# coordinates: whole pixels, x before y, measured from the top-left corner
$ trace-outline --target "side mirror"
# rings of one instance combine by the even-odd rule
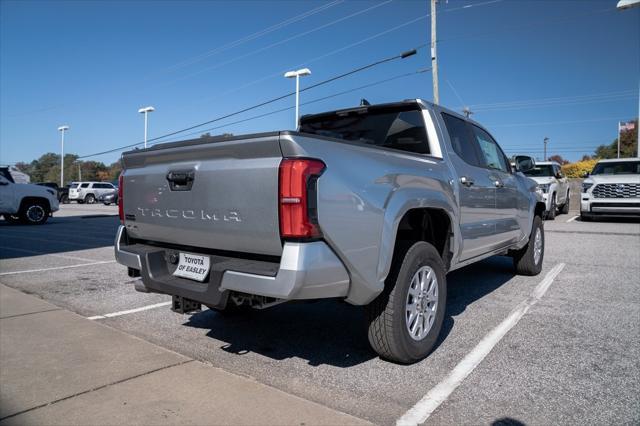
[[[531,170],[535,168],[535,161],[533,157],[522,155],[518,155],[514,158],[517,169],[518,170],[523,173]]]
[[[0,176],[0,186],[5,186],[9,184],[9,181],[5,178]]]
[[[585,178],[589,177],[590,173],[589,172],[585,172],[582,176],[584,178]]]

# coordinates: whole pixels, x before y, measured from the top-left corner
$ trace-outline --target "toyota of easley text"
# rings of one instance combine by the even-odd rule
[[[167,143],[122,154],[123,171],[119,180],[119,209],[121,221],[115,244],[116,260],[127,267],[138,291],[172,295],[172,310],[181,313],[198,312],[203,304],[218,311],[264,308],[287,301],[331,298],[366,307],[369,343],[382,358],[408,364],[426,357],[434,346],[443,323],[447,298],[446,273],[494,255],[511,256],[517,273],[532,276],[541,272],[545,244],[542,217],[547,208],[534,181],[522,174],[536,167],[531,157],[517,157],[515,170],[494,138],[479,124],[449,110],[418,99],[389,104],[367,105],[302,117],[298,130]]]

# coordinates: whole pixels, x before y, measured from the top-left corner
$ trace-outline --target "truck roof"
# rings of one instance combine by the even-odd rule
[[[640,161],[640,158],[636,158],[630,157],[632,158],[626,158],[608,159],[604,159],[598,160],[598,163],[603,163],[622,162],[627,162]]]

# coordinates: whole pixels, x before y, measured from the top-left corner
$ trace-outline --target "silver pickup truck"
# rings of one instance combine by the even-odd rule
[[[164,144],[123,154],[119,190],[121,222],[115,242],[116,260],[127,267],[131,277],[141,276],[136,290],[173,295],[173,311],[184,313],[198,311],[202,304],[221,312],[247,307],[262,308],[286,301],[306,299],[337,298],[354,305],[366,305],[369,343],[384,359],[411,364],[429,354],[440,332],[447,301],[446,273],[495,254],[512,256],[516,272],[533,276],[541,271],[544,253],[544,236],[541,216],[546,207],[536,189],[536,183],[512,168],[498,144],[482,126],[446,109],[418,100],[363,106],[302,117],[299,130],[219,138],[205,138]],[[522,172],[536,165],[530,157],[519,157],[516,165]]]

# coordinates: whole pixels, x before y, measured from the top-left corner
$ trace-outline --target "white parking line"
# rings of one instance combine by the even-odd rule
[[[164,302],[145,306],[138,308],[100,315],[89,317],[86,319],[93,320],[102,319],[120,316],[129,314],[148,310],[169,305],[173,302]]]
[[[48,253],[40,251],[31,250],[4,246],[0,246],[0,249],[5,250],[21,252],[42,255],[55,257],[67,259],[91,262],[95,261],[95,259],[91,259],[80,257],[63,255],[55,253]]]
[[[508,317],[492,330],[479,342],[475,348],[460,361],[447,377],[433,388],[395,423],[399,426],[423,424],[429,417],[451,394],[491,351],[500,340],[513,328],[532,306],[536,304],[544,295],[556,277],[565,267],[565,263],[560,263],[551,269],[542,281],[538,284],[529,297],[512,310]]]
[[[80,264],[64,266],[47,268],[26,270],[18,271],[4,272],[0,273],[0,276],[19,274],[27,273],[42,272],[49,271],[58,270],[88,266],[97,265],[102,264],[115,263],[115,260],[108,261],[100,261]]]
[[[573,221],[579,217],[579,215],[575,215],[577,216],[574,216],[567,220],[566,223],[568,223]]]

